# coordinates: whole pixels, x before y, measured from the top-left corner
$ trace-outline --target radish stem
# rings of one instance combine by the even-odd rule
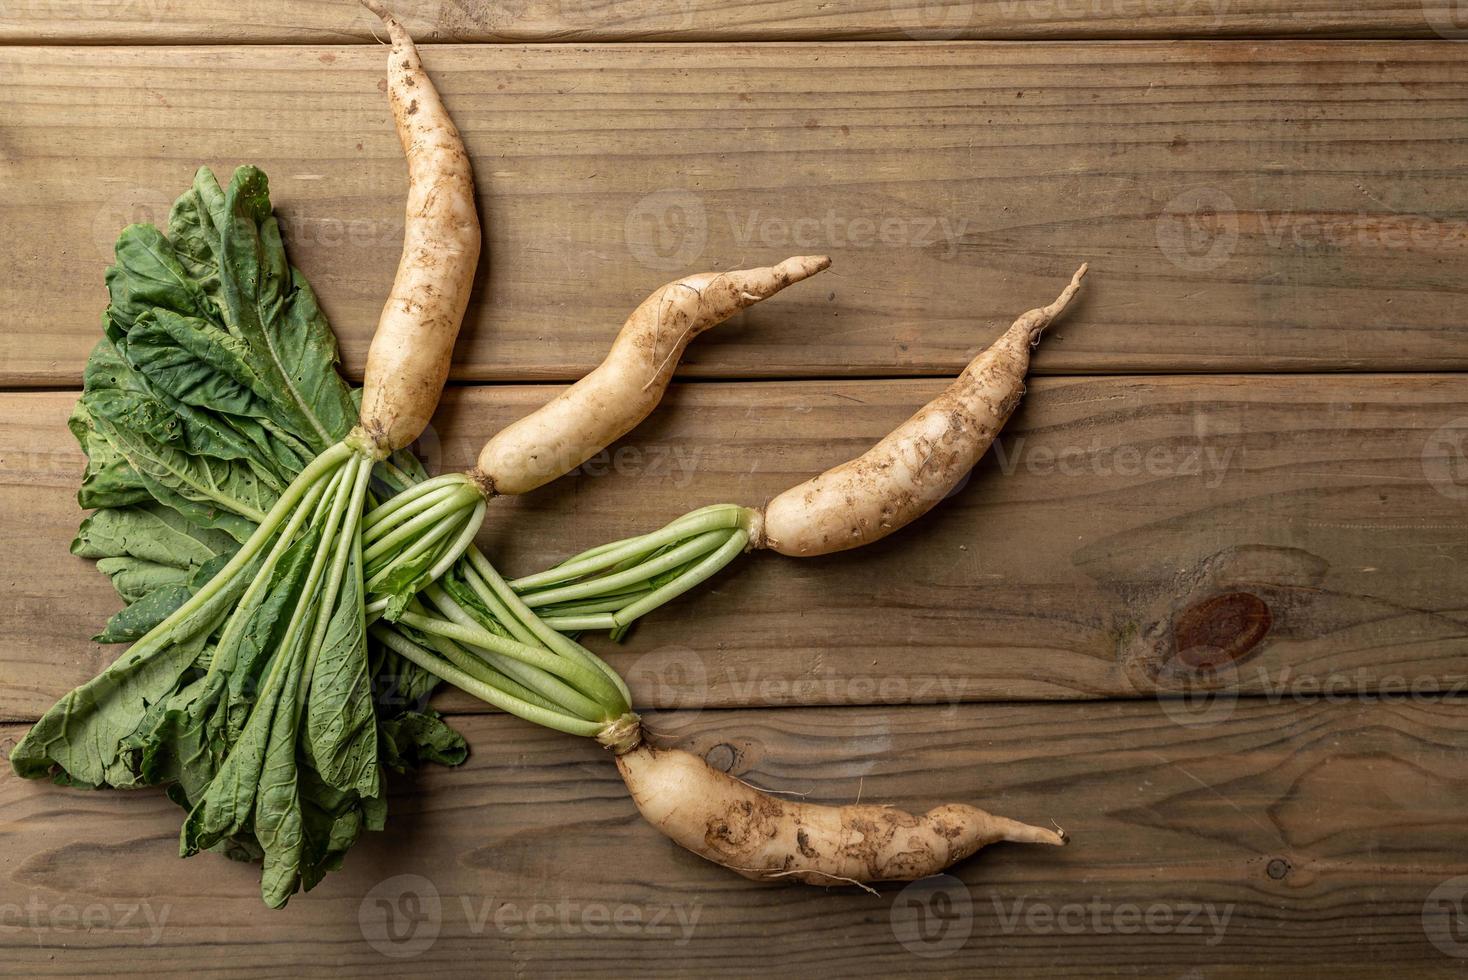
[[[559,712],[546,709],[513,696],[479,680],[419,646],[401,634],[381,626],[371,628],[372,634],[404,658],[477,698],[530,722],[558,731],[581,736],[594,736],[605,726],[601,723],[581,720]]]

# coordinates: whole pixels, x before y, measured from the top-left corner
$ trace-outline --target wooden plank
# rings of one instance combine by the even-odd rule
[[[1456,377],[1042,378],[970,483],[922,521],[868,549],[804,562],[768,554],[748,555],[710,584],[643,622],[622,648],[597,640],[648,706],[886,703],[1153,696],[1207,686],[1290,699],[1310,693],[1461,688],[1468,679],[1468,607],[1465,603],[1468,395]],[[784,488],[861,451],[941,387],[931,381],[679,385],[644,427],[579,472],[525,498],[495,501],[480,541],[509,574],[524,574],[594,544],[651,529],[694,507],[716,502],[759,503]],[[65,550],[80,516],[72,500],[80,458],[63,426],[71,394],[0,395],[0,509],[28,517],[14,524],[0,597],[0,621],[11,624],[0,650],[0,719],[30,719],[116,655],[85,640],[118,604],[100,575]],[[424,454],[434,469],[468,466],[483,436],[531,409],[556,389],[541,386],[452,389]],[[1257,630],[1261,609],[1271,620],[1259,643]]]
[[[888,39],[1032,39],[1284,36],[1375,37],[1426,37],[1458,30],[1452,4],[1446,0],[1410,4],[1388,0],[1363,0],[1347,5],[1325,5],[1304,0],[1115,0],[1072,4],[1058,0],[1014,0],[980,3],[969,0],[855,0],[825,5],[788,0],[760,3],[698,0],[658,3],[647,0],[525,0],[511,5],[480,0],[421,0],[394,5],[420,42],[526,41],[576,43],[607,41],[708,41]],[[197,0],[10,0],[0,14],[0,43],[263,43],[282,44],[367,42],[373,40],[373,24],[353,0],[314,0],[310,2]]]
[[[206,854],[182,864],[174,855],[181,812],[158,793],[86,793],[0,774],[4,883],[0,945],[10,969],[23,975],[172,975],[199,965],[184,952],[207,947],[210,971],[226,975],[605,975],[608,961],[633,976],[794,974],[983,976],[1236,975],[1291,969],[1329,976],[1372,977],[1397,968],[1418,976],[1459,976],[1468,943],[1450,921],[1457,896],[1434,890],[1468,872],[1461,845],[1468,721],[1460,702],[1244,704],[1216,726],[1180,727],[1153,703],[704,712],[693,719],[659,714],[651,723],[672,740],[761,785],[831,802],[876,798],[917,810],[960,798],[1034,821],[1058,820],[1074,838],[1066,850],[997,846],[916,890],[884,885],[879,894],[752,883],[681,851],[640,820],[601,748],[502,717],[457,718],[475,749],[467,766],[393,781],[389,835],[371,835],[320,888],[272,914],[258,900],[258,869]],[[21,732],[0,729],[5,746]]]
[[[475,46],[435,48],[428,59],[478,162],[488,259],[453,368],[457,379],[572,379],[597,362],[624,315],[654,287],[683,272],[769,261],[793,252],[831,251],[835,267],[693,345],[686,373],[709,377],[952,374],[1018,313],[1051,297],[1082,258],[1094,264],[1088,292],[1038,353],[1039,373],[1420,370],[1468,370],[1463,287],[1468,278],[1468,63],[1452,43],[1271,43]],[[400,249],[403,162],[380,92],[381,48],[11,48],[2,51],[0,224],[4,329],[0,334],[0,385],[75,385],[104,300],[101,277],[115,232],[129,220],[159,220],[198,164],[259,163],[271,174],[291,253],[316,286],[342,338],[349,372],[358,372]]]

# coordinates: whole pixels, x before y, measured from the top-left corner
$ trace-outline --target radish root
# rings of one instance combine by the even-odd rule
[[[945,498],[990,446],[1023,397],[1031,350],[1045,328],[1062,312],[1077,292],[1088,267],[1083,264],[1060,295],[1051,304],[1023,313],[995,343],[976,357],[945,391],[864,454],[784,492],[769,501],[751,527],[751,544],[791,556],[817,556],[872,543],[907,525]]]
[[[871,882],[914,880],[935,874],[988,845],[1002,841],[1062,846],[1069,840],[1063,831],[1029,825],[962,804],[945,804],[918,816],[892,807],[869,804],[827,806],[784,800],[707,765],[701,758],[685,751],[653,748],[642,741],[635,715],[625,715],[598,738],[615,753],[619,770],[642,816],[676,843],[708,860],[755,880],[793,879],[818,886],[842,881],[862,887]]]
[[[625,322],[603,363],[540,409],[500,431],[485,446],[471,475],[486,496],[526,493],[573,469],[640,423],[659,403],[687,346],[697,335],[761,300],[830,266],[826,256],[801,256],[788,259],[772,267],[694,275],[663,286],[641,303]]]
[[[359,441],[369,442],[382,457],[409,444],[421,434],[437,404],[448,374],[454,343],[468,303],[481,246],[481,232],[475,204],[472,168],[461,138],[421,62],[411,36],[378,0],[362,0],[363,5],[383,19],[391,40],[387,90],[409,173],[403,249],[394,283],[369,350],[364,380]]]

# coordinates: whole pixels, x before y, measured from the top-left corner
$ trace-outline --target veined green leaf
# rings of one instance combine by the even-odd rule
[[[169,309],[185,315],[205,317],[214,313],[214,307],[207,294],[179,261],[173,246],[160,230],[150,225],[132,225],[123,230],[115,246],[115,264],[107,270],[106,277],[115,327],[125,333],[139,316],[157,308]]]
[[[195,456],[156,441],[141,433],[113,424],[109,419],[96,418],[97,427],[113,446],[119,450],[142,479],[153,497],[201,526],[223,530],[240,542],[244,542],[277,498],[273,488],[263,485],[255,472],[244,463]]]
[[[270,212],[267,177],[255,167],[241,167],[235,172],[220,210],[209,214],[220,240],[219,259],[221,278],[218,300],[224,324],[249,347],[259,374],[279,394],[278,408],[295,423],[288,427],[319,452],[345,437],[357,420],[351,400],[336,368],[338,360],[337,344],[308,284],[287,263],[276,219]]]
[[[191,668],[221,616],[214,608],[207,608],[177,625],[168,636],[160,637],[161,646],[152,653],[127,650],[101,674],[69,693],[43,715],[11,753],[11,764],[18,774],[29,779],[50,775],[59,783],[92,787],[110,786],[125,788],[139,785],[139,778],[122,757],[122,745],[140,727],[150,708],[176,688],[183,674]],[[222,598],[231,597],[227,589]]]
[[[238,547],[233,538],[223,532],[191,523],[178,512],[155,503],[140,506],[102,509],[85,518],[71,547],[72,554],[89,558],[128,557],[191,571],[222,555],[233,554]]]
[[[192,573],[187,569],[131,557],[121,557],[101,558],[97,563],[98,569],[108,576],[120,596],[129,603],[136,602],[154,590],[166,586],[180,586],[186,588]]]
[[[244,445],[283,483],[287,482],[317,454],[311,447],[282,425],[269,385],[252,369],[248,346],[224,329],[204,319],[183,317],[166,310],[156,310],[142,316],[127,334],[126,355],[129,362],[180,415],[198,418],[216,440],[224,439],[229,446]],[[211,446],[203,444],[192,451],[209,453]]]
[[[68,426],[78,441],[87,457],[87,463],[77,501],[83,508],[120,507],[152,500],[145,485],[123,455],[96,430],[84,402],[79,400],[68,420]]]
[[[461,735],[444,722],[437,712],[428,710],[423,712],[406,711],[392,718],[384,719],[380,725],[382,764],[398,772],[405,772],[429,762],[456,767],[464,762],[468,753],[467,745]]]
[[[343,579],[340,594],[312,672],[303,742],[306,752],[326,784],[343,791],[354,790],[364,796],[379,796],[381,790],[377,759],[377,745],[362,599],[361,568],[354,555]]]

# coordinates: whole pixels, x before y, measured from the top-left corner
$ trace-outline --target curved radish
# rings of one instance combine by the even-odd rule
[[[747,548],[763,548],[794,556],[823,555],[879,540],[925,513],[945,497],[988,448],[1021,399],[1031,348],[1077,292],[1088,266],[1082,265],[1060,296],[1050,305],[1024,313],[992,346],[977,356],[949,388],[863,455],[780,494],[761,509],[725,504],[698,509],[653,532],[607,544],[572,557],[552,568],[510,582],[511,587],[554,628],[568,631],[607,630],[619,638],[633,621],[711,577]]]
[[[409,171],[403,250],[394,283],[369,350],[365,374],[360,422],[363,433],[382,456],[408,445],[420,435],[436,407],[448,373],[452,350],[470,296],[481,243],[471,166],[461,138],[423,66],[410,35],[378,0],[361,1],[385,23],[393,46],[389,58],[388,93]]]
[[[826,256],[792,257],[772,267],[690,276],[659,288],[630,315],[601,364],[541,408],[502,430],[483,447],[475,468],[422,483],[382,503],[366,517],[364,539],[369,567],[369,587],[377,591],[367,611],[396,619],[410,597],[451,568],[468,551],[491,497],[528,492],[571,470],[640,423],[658,404],[687,345],[699,334],[753,304],[830,266]]]
[[[1050,305],[1024,313],[993,345],[976,357],[945,391],[865,453],[777,496],[764,507],[762,524],[752,536],[756,545],[790,556],[816,556],[869,544],[903,527],[941,501],[990,446],[1024,394],[1031,349],[1039,340],[1041,332],[1065,307],[1078,290],[1088,266],[1082,265],[1060,296]]]
[[[826,806],[783,800],[714,769],[692,753],[647,746],[639,716],[623,707],[626,698],[596,696],[591,685],[577,682],[571,668],[579,663],[622,689],[610,667],[577,645],[536,654],[578,690],[558,692],[536,681],[542,667],[521,664],[518,680],[512,681],[487,663],[507,644],[493,629],[543,636],[544,626],[529,609],[501,607],[492,615],[435,599],[457,621],[452,624],[433,615],[416,615],[409,621],[437,647],[431,651],[407,635],[377,625],[373,632],[401,656],[470,694],[523,719],[565,733],[593,737],[613,753],[620,773],[642,817],[680,846],[753,880],[792,880],[821,886],[916,879],[935,874],[987,845],[1001,841],[1055,845],[1067,844],[1065,832],[1028,825],[962,804],[944,804],[920,816],[876,804]],[[486,599],[509,590],[481,557],[473,564],[491,577],[476,587]],[[542,692],[539,698],[527,689],[532,683]],[[590,712],[579,702],[591,698]]]
[[[825,256],[792,257],[773,267],[690,276],[661,287],[636,308],[622,328],[602,364],[537,411],[502,430],[485,444],[472,475],[490,495],[526,493],[573,469],[636,426],[655,408],[665,391],[684,349],[696,336],[751,305],[830,266]]]
[[[895,808],[869,804],[825,806],[780,799],[710,767],[698,756],[679,750],[656,749],[644,744],[616,757],[618,768],[642,816],[676,843],[708,860],[755,880],[793,880],[816,885],[913,880],[934,875],[990,844],[1002,841],[1059,845],[1068,843],[1064,832],[1028,825],[962,804],[945,804],[918,816]]]

